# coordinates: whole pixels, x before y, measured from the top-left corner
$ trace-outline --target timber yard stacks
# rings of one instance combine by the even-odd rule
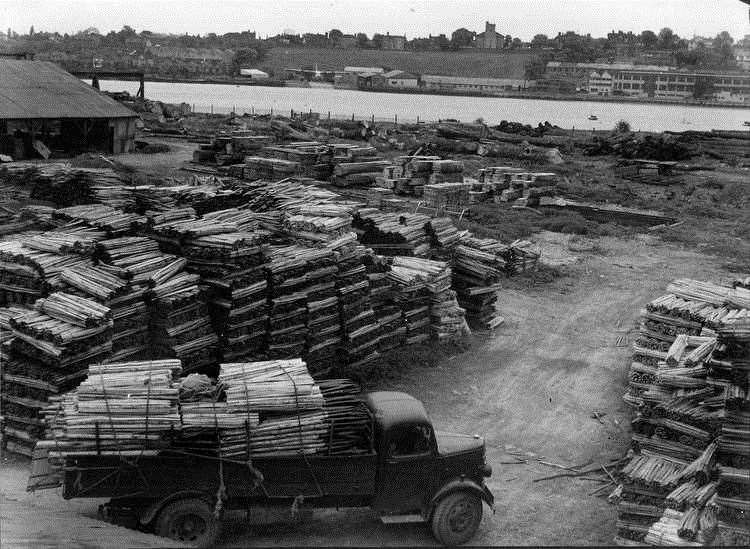
[[[633,447],[637,453],[621,472],[622,483],[609,498],[618,503],[617,542],[626,545],[638,542],[654,545],[749,545],[750,535],[746,515],[750,502],[747,489],[750,482],[750,400],[748,396],[748,357],[750,353],[750,313],[745,290],[739,284],[735,288],[680,278],[666,288],[669,293],[650,302],[642,313],[640,335],[635,344],[628,391],[624,398],[637,412],[633,425]]]
[[[494,301],[488,293],[498,290],[496,277],[480,275],[471,279],[473,294],[467,298],[466,273],[483,261],[504,275],[511,274],[514,257],[534,264],[539,255],[522,242],[507,247],[494,240],[477,240],[447,219],[409,213],[383,213],[306,182],[289,179],[274,183],[212,178],[191,186],[115,186],[112,170],[93,170],[78,179],[96,191],[84,196],[104,203],[77,204],[63,208],[30,207],[7,219],[6,228],[23,226],[23,234],[8,233],[0,245],[4,334],[3,409],[8,444],[14,449],[28,454],[42,431],[39,414],[49,399],[75,386],[93,361],[179,359],[186,372],[217,374],[222,361],[304,358],[315,375],[373,363],[395,347],[430,340],[456,340],[467,334],[463,306],[475,307],[467,313],[468,320],[493,317]],[[13,316],[36,305],[35,315],[48,315],[54,294],[89,301],[107,309],[107,327],[71,327],[75,353],[60,344],[42,341],[35,347]],[[35,170],[4,170],[2,175],[37,189]],[[54,346],[60,357],[54,375],[49,374],[43,354]],[[372,152],[343,147],[337,154],[343,158],[366,159]],[[489,251],[485,256],[468,258],[461,248],[474,245]],[[60,195],[52,185],[41,198],[54,202]],[[476,287],[482,287],[482,306],[476,311]],[[65,167],[57,167],[57,178],[66,181]],[[59,324],[75,318],[54,320]]]

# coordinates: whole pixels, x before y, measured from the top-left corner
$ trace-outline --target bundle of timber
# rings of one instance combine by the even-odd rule
[[[143,300],[145,289],[133,289],[128,281],[100,268],[89,266],[80,266],[67,269],[61,274],[62,281],[69,287],[71,292],[80,294],[94,299],[111,310],[113,322],[112,351],[112,360],[118,362],[126,359],[147,358],[149,345],[148,320],[148,310]]]
[[[181,427],[178,406],[178,386],[175,381],[181,370],[180,360],[157,360],[157,361],[96,364],[89,366],[86,378],[78,388],[58,398],[46,412],[48,428],[46,438],[37,444],[38,450],[46,450],[52,466],[63,465],[67,456],[88,455],[117,455],[122,456],[155,455],[162,449],[169,447],[170,441]]]
[[[331,248],[315,249],[298,246],[287,246],[272,251],[266,267],[269,276],[270,304],[270,315],[268,339],[268,358],[290,358],[304,355],[308,337],[308,302],[315,302],[335,296],[335,284],[331,276],[338,271]]]
[[[200,274],[211,289],[210,302],[211,317],[220,340],[220,348],[223,360],[232,360],[242,357],[262,357],[265,351],[268,314],[268,287],[264,265],[266,248],[269,235],[266,231],[255,231],[251,233],[229,233],[196,239],[185,247],[189,269]],[[217,246],[217,239],[221,241],[221,245]]]
[[[213,328],[207,304],[206,292],[199,286],[200,276],[181,271],[179,267],[184,260],[173,258],[173,262],[177,267],[164,269],[169,274],[148,290],[146,296],[149,303],[151,344],[154,355],[160,357],[177,357],[187,366],[185,371],[214,374],[217,361],[219,339]],[[158,270],[154,277],[160,275]]]
[[[750,349],[750,310],[737,308],[745,304],[727,287],[712,283],[681,279],[667,286],[670,293],[650,302],[642,313],[640,334],[634,345],[634,360],[631,366],[629,388],[623,399],[638,411],[633,423],[633,448],[641,453],[633,461],[660,459],[682,464],[681,468],[665,480],[672,491],[663,499],[668,509],[660,520],[645,530],[643,521],[632,528],[620,528],[619,537],[655,544],[712,544],[716,535],[721,546],[750,540],[750,532],[743,520],[750,503],[750,499],[742,496],[750,482],[748,453],[750,449],[750,407],[747,396]],[[625,483],[618,488],[621,497],[633,490]],[[652,494],[650,504],[661,505],[661,495]]]
[[[20,235],[19,238],[24,247],[40,251],[63,255],[68,254],[76,254],[89,257],[93,255],[97,243],[107,237],[106,233],[93,229],[81,227],[76,230],[69,229],[69,232],[57,231],[50,231],[36,234],[24,235]]]
[[[30,198],[49,201],[58,206],[63,207],[81,204],[88,204],[94,201],[95,196],[94,187],[121,187],[125,182],[117,173],[110,169],[73,168],[58,164],[56,165],[41,166],[31,169],[28,175],[31,188]]]
[[[31,455],[34,441],[40,437],[42,424],[40,413],[48,404],[48,400],[73,388],[85,375],[85,366],[92,361],[105,359],[110,355],[112,347],[112,323],[110,310],[89,299],[58,292],[36,302],[34,310],[12,315],[8,320],[13,338],[9,343],[8,359],[3,365],[2,404],[5,421],[5,440],[10,451]]]
[[[451,217],[436,217],[429,220],[425,229],[430,238],[430,243],[433,248],[438,249],[452,249],[458,243],[461,238],[462,234],[455,226]]]
[[[373,208],[363,208],[358,211],[354,218],[353,225],[359,232],[359,238],[360,242],[380,253],[388,255],[424,256],[430,250],[425,226],[430,217],[418,214],[401,214],[385,213]]]
[[[144,287],[149,285],[152,277],[160,273],[166,276],[173,276],[176,265],[184,265],[184,261],[172,255],[162,253],[157,242],[149,237],[123,237],[99,242],[95,256],[98,260],[98,267],[115,275],[128,280],[133,287]],[[160,282],[163,277],[155,279]]]
[[[347,214],[341,215],[338,211],[332,215],[326,215],[323,211],[317,215],[309,213],[290,215],[284,217],[282,224],[284,232],[292,238],[315,245],[324,244],[350,233],[352,217]]]
[[[271,181],[277,181],[295,175],[302,173],[302,168],[299,162],[285,160],[273,158],[268,158],[253,156],[249,156],[244,159],[243,179],[252,180],[257,180],[261,179]]]
[[[442,183],[432,183],[425,186],[423,195],[425,201],[429,206],[440,209],[447,209],[459,211],[470,203],[470,192],[473,186],[471,183],[457,182],[446,182]]]
[[[384,169],[390,166],[390,162],[383,160],[372,160],[368,161],[340,163],[334,165],[332,181],[333,184],[341,187],[358,186],[369,186],[375,183],[382,175]]]
[[[61,272],[70,267],[90,264],[90,260],[75,254],[61,254],[41,251],[27,246],[19,240],[0,242],[0,304],[31,304],[39,298],[46,295],[58,285]]]
[[[489,167],[479,170],[478,175],[478,181],[483,184],[483,188],[493,194],[498,194],[502,191],[510,187],[511,178],[514,174],[523,173],[525,170],[521,168],[505,166],[497,166],[495,167]]]
[[[372,434],[371,427],[372,419],[364,404],[355,397],[359,390],[357,386],[345,380],[314,381],[308,372],[305,363],[299,359],[248,363],[222,364],[219,379],[226,395],[226,411],[250,422],[259,416],[259,423],[243,430],[219,430],[219,454],[223,457],[250,459],[254,456],[324,453],[328,454],[368,452]]]
[[[336,282],[344,347],[344,359],[349,367],[356,368],[374,362],[380,358],[380,340],[383,326],[378,320],[372,305],[370,284],[365,263],[365,250],[357,245],[337,255],[339,271]]]
[[[84,205],[73,206],[56,210],[53,214],[53,219],[59,219],[71,222],[78,222],[83,223],[91,227],[106,231],[109,236],[121,236],[131,232],[140,219],[136,214],[126,213],[120,210],[101,204],[86,204]]]

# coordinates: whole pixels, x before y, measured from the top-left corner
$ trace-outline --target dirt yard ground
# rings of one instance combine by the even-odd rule
[[[662,292],[670,280],[680,276],[724,282],[732,278],[724,260],[666,243],[651,235],[589,238],[542,231],[532,237],[542,246],[543,257],[568,266],[542,270],[540,274],[509,279],[497,305],[507,321],[492,335],[476,335],[468,351],[417,364],[382,381],[378,387],[407,391],[424,401],[435,425],[442,430],[479,434],[486,438],[488,461],[495,471],[488,483],[496,498],[495,514],[487,511],[474,545],[510,545],[611,544],[615,531],[615,511],[604,498],[590,495],[600,484],[591,480],[564,478],[538,482],[534,479],[562,472],[543,464],[539,460],[570,466],[588,462],[605,463],[626,453],[629,436],[629,413],[621,399],[625,387],[630,351],[640,307]],[[139,546],[143,541],[142,535],[102,525],[100,540],[91,540],[91,525],[100,501],[77,500],[65,502],[54,492],[26,494],[24,490],[29,465],[25,461],[5,460],[0,471],[1,546],[98,546],[116,535],[120,546]],[[252,527],[239,516],[228,520],[221,539],[221,546],[404,546],[436,544],[424,525],[384,525],[368,510],[315,513],[313,519]],[[18,538],[20,532],[38,533],[26,539]],[[525,453],[526,463],[515,458]],[[65,520],[53,520],[64,513]]]

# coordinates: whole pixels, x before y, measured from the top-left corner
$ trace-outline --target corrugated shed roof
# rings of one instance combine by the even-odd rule
[[[137,116],[134,112],[113,100],[51,62],[19,60],[0,59],[0,119],[49,119],[72,118],[120,118]]]

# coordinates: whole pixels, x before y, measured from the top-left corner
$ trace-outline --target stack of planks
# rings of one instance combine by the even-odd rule
[[[342,162],[335,165],[333,169],[333,175],[330,181],[335,185],[341,187],[372,186],[382,177],[383,170],[391,165],[387,160],[367,160],[363,158],[362,160],[353,162]]]
[[[496,308],[497,292],[501,287],[500,280],[508,265],[502,256],[507,255],[508,247],[492,239],[481,239],[466,235],[462,235],[454,251],[453,270],[453,286],[457,293],[459,303],[466,311],[467,316],[471,324],[476,327],[486,329],[492,326],[497,314]]]
[[[460,241],[462,234],[455,226],[451,217],[437,217],[429,220],[425,229],[430,238],[430,243],[431,247],[438,250],[451,249]]]
[[[95,300],[111,310],[113,322],[112,351],[111,361],[120,362],[126,359],[132,360],[148,358],[149,353],[148,310],[143,300],[145,289],[133,289],[128,281],[100,268],[92,266],[76,266],[63,271],[60,277],[67,291]]]
[[[624,539],[657,544],[711,544],[718,531],[721,544],[748,543],[750,533],[742,520],[750,501],[742,496],[750,482],[750,462],[747,458],[750,446],[748,391],[748,358],[750,354],[750,311],[739,308],[731,287],[680,278],[667,287],[668,294],[654,300],[643,309],[639,337],[635,342],[629,388],[623,399],[637,411],[633,424],[633,448],[640,453],[631,462],[659,459],[682,464],[682,470],[668,478],[670,491],[662,500],[662,494],[651,494],[648,504],[669,507],[665,515],[643,514],[641,522],[633,523],[628,509],[621,509],[616,541]],[[626,498],[636,492],[625,482],[619,489],[619,497]]]
[[[378,349],[381,354],[403,345],[405,341],[407,328],[401,308],[395,299],[394,282],[387,276],[390,269],[389,258],[371,253],[367,253],[363,258],[370,286],[370,299],[373,310],[380,326],[380,338]]]
[[[34,443],[42,434],[42,419],[40,413],[48,404],[49,400],[75,387],[85,375],[85,366],[93,361],[105,359],[110,355],[112,346],[112,322],[110,310],[94,301],[58,291],[36,302],[33,310],[11,312],[8,322],[13,337],[9,344],[8,358],[3,365],[2,406],[5,419],[4,434],[8,449],[13,452],[31,455]]]
[[[353,242],[337,255],[339,270],[336,277],[336,288],[339,305],[340,317],[344,347],[344,359],[349,367],[356,368],[372,363],[380,357],[379,346],[381,331],[381,326],[372,307],[370,281],[364,261],[365,250]]]
[[[211,317],[220,340],[222,360],[234,360],[241,357],[261,357],[265,352],[268,315],[268,286],[264,269],[265,253],[269,236],[267,232],[258,230],[251,232],[234,232],[196,238],[187,241],[183,249],[188,261],[188,269],[201,275],[202,279],[211,288],[210,303]]]
[[[373,208],[364,208],[359,210],[355,216],[353,226],[357,229],[360,242],[384,255],[399,255],[423,257],[429,252],[429,244],[425,226],[430,217],[419,214],[401,214],[385,213]]]
[[[32,304],[39,298],[45,296],[59,284],[60,273],[66,269],[73,266],[90,264],[91,261],[76,254],[63,254],[41,251],[27,246],[19,240],[0,242],[0,304],[4,305],[17,304]]]
[[[268,158],[253,156],[249,156],[244,159],[243,179],[251,180],[260,180],[277,181],[295,175],[302,173],[302,168],[299,162],[285,160],[273,158]]]
[[[430,335],[435,339],[442,340],[456,339],[466,335],[469,331],[464,318],[465,311],[458,305],[456,294],[451,288],[451,269],[446,262],[404,257],[394,257],[389,275],[394,280],[407,287],[417,284],[423,284],[429,298]]]
[[[114,170],[108,169],[74,168],[58,164],[56,165],[41,166],[30,170],[28,183],[31,185],[30,198],[40,200],[49,201],[60,207],[92,203],[95,196],[94,188],[105,186],[120,186],[124,184],[123,180]]]
[[[269,278],[269,313],[268,354],[269,358],[291,358],[303,355],[308,344],[308,302],[315,303],[335,296],[335,285],[331,276],[337,272],[332,250],[326,248],[315,249],[298,246],[287,246],[273,250],[270,254],[270,261],[265,265]]]
[[[46,451],[52,465],[63,465],[65,457],[91,454],[126,456],[157,455],[158,451],[169,446],[170,440],[181,428],[178,406],[178,386],[175,381],[181,370],[180,360],[156,360],[156,361],[95,364],[89,366],[86,379],[74,390],[56,399],[46,412],[48,429],[45,439],[37,444],[37,449]]]
[[[84,205],[73,206],[56,210],[51,217],[57,219],[70,223],[81,223],[93,228],[106,231],[109,236],[123,236],[131,233],[135,226],[141,220],[138,215],[131,213],[127,213],[109,206],[101,204],[82,204]]]

